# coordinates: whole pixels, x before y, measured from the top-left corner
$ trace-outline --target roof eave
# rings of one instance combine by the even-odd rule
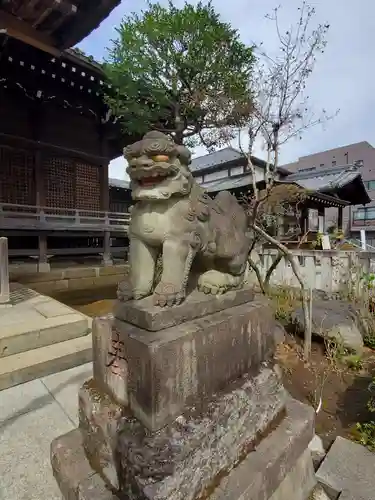
[[[85,38],[93,31],[107,18],[114,8],[118,6],[121,2],[121,0],[102,0],[97,8],[92,9],[89,13],[83,12],[78,16],[74,17],[69,24],[69,29],[68,34],[60,36],[60,42],[59,46],[60,50],[65,50],[72,47],[80,42]]]
[[[361,191],[362,196],[348,203],[354,205],[365,205],[371,202],[371,199],[368,194],[361,175],[359,171],[357,176],[349,182],[343,186],[339,187],[335,187],[330,189],[325,189],[321,192],[328,193],[334,191],[336,192],[342,190],[351,186],[355,187],[355,192],[357,193]]]

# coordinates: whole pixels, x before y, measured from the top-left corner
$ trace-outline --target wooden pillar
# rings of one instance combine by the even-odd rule
[[[303,207],[301,211],[300,224],[300,230],[301,228],[302,235],[306,234],[309,228],[308,218],[309,216],[309,210],[307,207]]]
[[[318,219],[319,227],[318,229],[319,233],[324,233],[325,227],[325,220],[324,222],[325,214],[325,208],[323,207],[319,207],[318,210]]]
[[[46,204],[46,198],[44,178],[43,165],[43,154],[41,150],[36,150],[35,155],[35,173],[36,195],[36,205],[39,207],[44,207]]]
[[[8,260],[8,239],[5,237],[0,237],[0,307],[6,305],[10,303],[9,273]]]
[[[105,230],[104,233],[104,240],[103,244],[104,248],[103,257],[103,265],[105,266],[109,266],[113,265],[112,257],[111,252],[111,235],[109,230]]]
[[[107,141],[105,130],[105,127],[100,122],[97,128],[100,148],[99,146],[100,155],[106,159],[100,166],[100,170],[99,174],[100,178],[100,201],[101,211],[108,212],[109,210],[109,157]]]
[[[34,155],[34,173],[36,193],[35,204],[38,206],[45,206],[46,198],[44,184],[43,161],[43,154],[41,149],[36,149]],[[44,117],[44,110],[38,101],[34,101],[30,106],[29,111],[29,124],[32,140],[36,141],[40,141],[43,133]]]
[[[38,238],[39,248],[39,254],[38,271],[41,272],[49,272],[50,270],[50,264],[48,263],[47,248],[47,234],[45,233],[41,233]]]
[[[100,199],[101,211],[105,212],[105,227],[103,237],[103,266],[112,265],[111,246],[111,239],[109,215],[110,206],[109,195],[109,160],[100,165],[100,186],[101,192]],[[106,138],[105,135],[105,131],[101,123],[98,130],[100,139],[100,148],[101,156],[105,158],[109,158]]]
[[[338,212],[337,227],[338,231],[342,231],[343,229],[343,207],[341,206],[339,207],[338,208]]]
[[[100,166],[100,178],[101,200],[101,209],[102,211],[107,212],[110,210],[109,205],[109,164],[107,163]]]
[[[39,148],[35,150],[34,163],[34,170],[36,194],[35,202],[38,208],[39,217],[40,221],[44,219],[44,211],[40,208],[46,206],[46,197],[44,177],[43,158],[43,150]],[[39,141],[42,136],[42,132],[44,123],[44,113],[43,108],[38,101],[35,101],[30,109],[29,120],[29,124],[31,128],[31,136],[34,141]],[[47,256],[47,233],[39,233],[38,238],[38,248],[39,252],[38,271],[41,272],[48,272],[50,269]]]

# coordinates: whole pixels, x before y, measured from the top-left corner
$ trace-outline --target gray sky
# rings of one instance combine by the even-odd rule
[[[308,92],[313,110],[319,113],[323,108],[332,113],[340,108],[340,114],[324,126],[324,130],[320,125],[307,131],[301,140],[293,140],[283,146],[281,152],[281,164],[296,160],[300,156],[348,144],[366,140],[375,146],[375,126],[371,116],[375,109],[375,97],[373,77],[375,73],[375,0],[310,0],[316,9],[315,22],[329,22],[330,28],[327,38],[328,45],[325,53],[320,55],[308,85]],[[213,0],[214,6],[223,18],[239,30],[242,38],[246,42],[262,42],[268,51],[277,50],[277,42],[273,25],[263,17],[282,2],[273,0]],[[143,0],[124,0],[100,26],[79,45],[81,49],[99,59],[105,56],[111,38],[115,37],[114,27],[118,25],[125,14],[132,11],[139,12],[147,6]],[[296,18],[300,0],[284,0],[280,13],[281,27],[286,29]],[[124,178],[124,161],[120,159],[111,165],[110,173],[112,177]],[[205,154],[205,148],[196,148],[195,155]],[[184,0],[175,0],[175,5],[182,5]],[[262,151],[256,151],[257,155],[262,156]]]

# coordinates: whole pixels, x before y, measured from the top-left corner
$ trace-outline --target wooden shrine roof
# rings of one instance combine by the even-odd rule
[[[75,92],[81,93],[81,99],[84,94],[102,100],[100,93],[104,87],[111,87],[106,81],[105,76],[100,65],[92,59],[76,49],[67,49],[58,57],[42,51],[13,38],[6,38],[6,35],[0,33],[0,55],[1,59],[0,74],[0,85],[4,87],[14,85],[26,89],[28,93],[41,99],[43,95],[54,95],[61,92],[64,87],[70,95]]]
[[[28,44],[57,56],[64,50],[76,45],[100,24],[122,0],[2,0],[0,8],[0,28],[10,36],[18,39]]]

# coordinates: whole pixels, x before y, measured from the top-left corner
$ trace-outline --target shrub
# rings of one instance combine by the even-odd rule
[[[366,423],[356,423],[357,436],[356,440],[361,444],[365,446],[372,451],[375,451],[375,421],[373,420]],[[369,390],[371,394],[370,398],[367,404],[367,408],[371,413],[375,413],[375,377],[369,386]]]

